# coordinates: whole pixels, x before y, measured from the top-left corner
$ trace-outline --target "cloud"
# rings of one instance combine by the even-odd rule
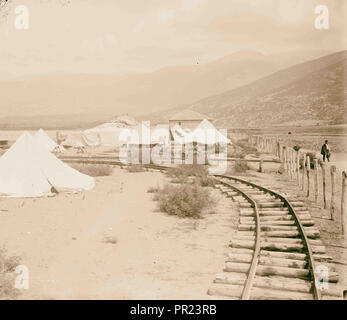
[[[347,2],[342,0],[219,0],[214,2],[210,0],[75,0],[63,6],[54,0],[21,0],[21,4],[28,5],[30,12],[30,28],[23,32],[14,29],[14,7],[8,7],[9,15],[4,19],[0,19],[0,40],[1,48],[6,48],[6,55],[2,60],[3,68],[0,78],[12,73],[19,76],[25,72],[30,72],[40,74],[49,72],[70,73],[80,72],[107,73],[147,72],[167,66],[193,64],[198,58],[201,63],[227,55],[241,48],[251,47],[255,50],[265,52],[308,49],[318,49],[341,50],[346,44],[344,33],[345,21],[343,17]],[[329,7],[331,27],[327,32],[319,32],[314,29],[314,8],[316,4],[325,4]],[[30,64],[30,70],[21,69],[15,66],[19,61]],[[37,61],[33,61],[29,56],[35,56]]]

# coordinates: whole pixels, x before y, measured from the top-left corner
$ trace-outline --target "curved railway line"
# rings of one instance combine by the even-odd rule
[[[266,299],[277,300],[281,299],[300,300],[342,299],[342,289],[337,285],[338,277],[332,262],[332,258],[327,255],[325,247],[320,239],[320,232],[315,226],[307,208],[303,202],[296,199],[292,199],[270,189],[236,177],[228,176],[216,176],[217,183],[216,187],[239,205],[239,222],[237,234],[233,236],[223,272],[216,276],[214,282],[208,291],[209,295],[245,300],[254,299]],[[72,159],[61,159],[70,162],[98,164],[125,165],[118,161],[113,161],[104,157],[96,158],[76,157]],[[149,169],[165,171],[168,167],[157,165],[143,165]]]
[[[223,273],[217,275],[214,283],[209,290],[209,294],[215,296],[226,296],[231,298],[244,300],[255,299],[288,299],[303,300],[342,299],[342,289],[337,286],[338,275],[334,270],[331,257],[326,254],[326,249],[320,239],[319,229],[315,228],[308,210],[302,202],[295,199],[289,199],[277,192],[242,179],[228,176],[218,176],[219,189],[228,196],[239,203],[240,215],[238,229],[230,244],[230,250]]]

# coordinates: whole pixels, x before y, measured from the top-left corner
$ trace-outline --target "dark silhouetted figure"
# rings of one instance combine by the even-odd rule
[[[330,161],[330,148],[328,144],[328,140],[325,140],[325,142],[322,147],[321,152],[321,153],[323,156],[323,160],[325,163],[325,159],[327,159],[329,163]]]

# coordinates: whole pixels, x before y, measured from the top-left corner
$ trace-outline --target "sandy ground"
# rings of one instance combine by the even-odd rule
[[[347,169],[347,153],[335,153],[332,156],[331,160],[330,158],[330,165],[335,165],[341,171],[346,171]]]
[[[60,194],[55,198],[35,199],[0,199],[0,244],[7,248],[9,255],[18,255],[22,257],[22,263],[30,269],[30,288],[21,295],[21,299],[210,299],[206,293],[216,273],[221,272],[224,264],[227,245],[237,224],[236,212],[230,200],[223,197],[215,190],[211,190],[219,201],[214,214],[206,213],[205,219],[197,220],[176,218],[157,211],[151,194],[147,193],[148,188],[163,183],[166,178],[163,174],[154,172],[132,173],[116,168],[112,176],[97,178],[97,185],[93,191],[75,194]]]

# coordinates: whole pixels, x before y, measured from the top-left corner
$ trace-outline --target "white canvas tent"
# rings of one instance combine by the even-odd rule
[[[65,147],[70,148],[68,147],[78,148],[82,148],[85,146],[82,142],[82,134],[77,132],[75,133],[69,134],[66,139],[66,140],[62,142],[62,145]]]
[[[105,147],[120,147],[123,143],[122,139],[120,138],[122,130],[127,129],[132,129],[136,130],[138,123],[136,120],[126,115],[118,117],[115,119],[97,126],[93,128],[83,131],[80,135],[80,141],[86,146],[96,147],[100,146]]]
[[[101,146],[116,147],[121,145],[121,142],[119,138],[121,131],[125,129],[115,126],[106,126],[104,127],[99,127],[91,129],[85,130],[82,135],[82,139],[84,143],[85,144],[89,146]]]
[[[34,138],[39,145],[44,147],[47,148],[48,151],[53,152],[51,151],[61,152],[65,150],[64,147],[60,146],[49,137],[46,132],[42,129],[41,129],[35,133]]]
[[[7,197],[39,197],[52,195],[53,187],[57,190],[61,189],[84,190],[92,190],[95,184],[94,178],[85,175],[70,167],[61,161],[46,149],[38,144],[33,137],[28,132],[24,132],[8,151],[0,158],[0,196]]]

